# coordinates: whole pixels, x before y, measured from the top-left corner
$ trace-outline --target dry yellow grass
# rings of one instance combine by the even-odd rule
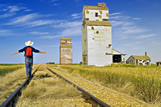
[[[115,65],[104,67],[85,66],[77,65],[73,65],[59,66],[61,67],[69,70],[67,71],[71,73],[74,75],[79,75],[91,81],[96,81],[105,86],[126,94],[130,95],[135,98],[138,98],[142,100],[152,104],[152,103],[159,104],[161,105],[161,69],[160,67],[152,66],[141,66],[125,65],[123,65],[119,64]]]
[[[57,67],[57,68],[50,66],[50,68],[54,70],[55,72],[64,77],[75,84],[84,89],[88,92],[90,93],[101,100],[108,104],[112,107],[150,107],[149,104],[146,103],[137,99],[121,93],[113,90],[114,89],[110,89],[101,85],[100,82],[97,81],[93,82],[90,81],[81,77],[82,76],[74,75],[74,74],[72,75],[67,72],[65,71],[67,70],[58,70],[61,69]]]
[[[67,83],[63,80],[57,77],[46,69],[45,66],[41,66],[37,73],[35,75],[33,79],[27,87],[22,92],[22,94],[16,106],[19,107],[54,107],[52,106],[61,107],[87,107],[85,106],[90,107],[90,104],[84,102],[84,100],[80,91],[79,91],[71,85]]]
[[[0,103],[4,102],[7,97],[23,82],[24,79],[25,81],[26,77],[25,69],[21,69],[14,72],[10,73],[9,73],[5,76],[4,77],[0,77],[0,84],[1,82],[0,87]]]
[[[11,93],[15,91],[16,87],[17,89],[19,85],[23,83],[22,82],[26,79],[26,73],[25,68],[23,68],[18,70],[17,70],[13,72],[11,72],[5,75],[6,76],[1,76],[0,79],[0,104],[1,104],[9,97]],[[35,67],[34,68],[35,70]]]
[[[25,66],[22,64],[0,64],[0,76],[6,76],[4,75],[10,72],[12,72],[21,68]]]

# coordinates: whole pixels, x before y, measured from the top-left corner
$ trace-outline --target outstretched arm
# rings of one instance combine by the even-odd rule
[[[47,53],[44,51],[39,51],[39,53]]]
[[[18,51],[14,53],[12,53],[12,55],[17,54],[20,52]]]

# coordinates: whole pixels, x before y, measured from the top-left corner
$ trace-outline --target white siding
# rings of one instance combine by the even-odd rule
[[[108,53],[112,54],[112,46],[109,47],[109,44],[112,44],[111,35],[111,27],[105,26],[87,26],[87,31],[88,45],[87,43],[88,47],[88,65],[104,66],[112,63],[112,55],[106,55],[106,53]],[[91,28],[93,27],[94,29]],[[100,32],[98,33],[95,32]]]
[[[148,60],[143,59],[139,59],[138,61],[138,65],[151,65],[150,61]]]
[[[109,19],[109,17],[105,14],[108,14],[108,11],[106,10],[88,10],[86,9],[85,11],[85,18],[89,18],[89,21],[96,21],[97,20],[102,21],[102,19]],[[98,17],[95,16],[96,12],[98,15]],[[86,12],[87,10],[89,13]],[[102,17],[99,17],[100,16]]]

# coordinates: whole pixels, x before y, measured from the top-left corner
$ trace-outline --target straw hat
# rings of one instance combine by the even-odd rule
[[[25,45],[28,46],[32,46],[34,44],[32,43],[34,42],[29,41],[25,42]]]

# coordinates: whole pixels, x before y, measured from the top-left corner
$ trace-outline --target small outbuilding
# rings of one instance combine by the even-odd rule
[[[151,59],[147,54],[147,53],[146,51],[144,56],[139,56],[133,55],[129,57],[126,61],[127,64],[142,65],[151,65]]]
[[[122,53],[114,49],[112,49],[112,53],[113,63],[125,63],[125,55],[127,54],[122,54]]]
[[[157,61],[156,64],[157,66],[161,66],[161,61]]]

